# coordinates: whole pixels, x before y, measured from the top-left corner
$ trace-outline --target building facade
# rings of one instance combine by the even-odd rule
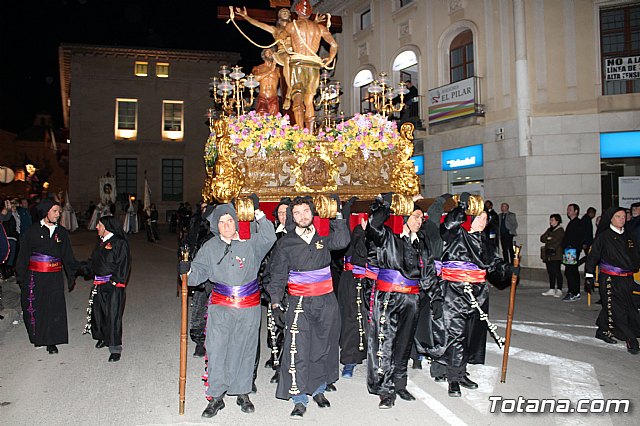
[[[423,190],[427,197],[467,191],[481,194],[497,206],[506,201],[519,220],[517,243],[523,245],[523,266],[544,267],[539,257],[539,237],[547,227],[550,213],[565,214],[568,203],[578,203],[582,215],[590,205],[600,212],[612,204],[628,205],[640,187],[640,157],[640,4],[636,1],[600,0],[322,0],[315,3],[315,11],[342,16],[343,33],[335,35],[340,47],[334,78],[343,82],[342,107],[347,115],[369,110],[367,86],[382,72],[387,72],[393,84],[409,80],[418,88],[418,105],[412,105],[418,116],[415,135],[416,153],[424,156]],[[621,177],[629,178],[623,189]]]
[[[90,201],[99,201],[99,178],[108,173],[115,177],[120,209],[125,207],[130,195],[142,200],[146,176],[151,192],[151,202],[157,205],[161,222],[167,220],[168,212],[177,209],[180,202],[189,201],[193,206],[200,198],[205,174],[203,158],[203,147],[208,135],[208,120],[205,114],[212,101],[209,97],[209,80],[222,64],[235,64],[239,59],[238,53],[116,47],[64,44],[59,49],[62,97],[65,125],[69,130],[69,191],[77,208],[84,210]]]

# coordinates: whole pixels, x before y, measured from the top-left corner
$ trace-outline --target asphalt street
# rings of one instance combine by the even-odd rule
[[[267,356],[266,331],[262,330],[262,358],[257,381],[258,392],[250,397],[257,408],[254,414],[242,414],[233,397],[226,397],[226,406],[213,420],[199,417],[206,404],[202,381],[203,359],[191,357],[195,345],[189,340],[186,403],[186,415],[178,415],[180,300],[176,295],[176,235],[164,233],[158,243],[148,243],[142,233],[130,238],[133,262],[124,318],[124,348],[121,362],[107,363],[108,349],[94,349],[95,341],[88,335],[82,335],[91,285],[80,278],[74,291],[67,294],[70,343],[59,347],[59,355],[49,355],[44,348],[36,349],[30,344],[17,305],[18,289],[13,281],[2,283],[5,296],[4,319],[0,321],[0,425],[71,425],[82,424],[105,425],[207,424],[234,425],[254,424],[275,425],[301,422],[288,419],[293,403],[275,398],[275,385],[268,383],[273,371],[262,368]],[[336,383],[337,391],[325,394],[331,402],[331,408],[318,408],[312,400],[302,422],[315,424],[504,425],[516,423],[520,425],[637,425],[636,404],[640,403],[640,355],[629,355],[622,343],[607,345],[593,337],[599,305],[587,306],[586,297],[574,304],[539,295],[548,286],[542,281],[523,280],[518,286],[509,364],[506,383],[499,383],[503,352],[489,340],[486,366],[469,366],[471,377],[481,385],[477,390],[463,390],[462,398],[448,398],[446,383],[436,383],[430,378],[426,360],[422,370],[409,369],[409,389],[419,399],[410,403],[399,399],[391,410],[378,410],[378,398],[367,393],[365,367],[358,366],[352,379],[341,379]],[[630,399],[630,413],[589,414],[583,413],[490,413],[491,396],[506,399],[568,399],[574,403],[580,399]],[[491,288],[491,317],[502,336],[507,313],[508,292]],[[78,231],[71,236],[77,259],[87,259],[96,240],[95,232]]]

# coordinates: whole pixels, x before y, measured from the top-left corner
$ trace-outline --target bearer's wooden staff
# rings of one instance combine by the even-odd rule
[[[508,361],[513,318],[514,307],[515,303],[516,287],[519,275],[514,273],[511,279],[510,298],[509,303],[507,320],[505,338],[505,343],[503,355],[502,372],[500,382],[505,383],[506,379],[507,367]],[[520,254],[521,246],[514,245],[514,254],[513,265],[515,269],[519,267]]]
[[[187,359],[187,329],[188,323],[187,319],[188,313],[187,294],[188,296],[187,278],[187,274],[181,274],[181,295],[182,299],[181,320],[180,349],[180,361],[179,384],[179,414],[184,416],[185,400],[186,377]],[[189,253],[188,246],[185,245],[181,250],[182,261],[189,261]]]

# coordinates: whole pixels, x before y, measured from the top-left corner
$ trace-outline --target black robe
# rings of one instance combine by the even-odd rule
[[[393,292],[376,291],[371,328],[368,341],[367,370],[367,384],[369,392],[378,395],[393,395],[399,390],[407,389],[407,368],[417,324],[419,295]],[[424,290],[432,286],[436,278],[435,267],[428,240],[421,233],[415,243],[411,243],[408,237],[400,237],[383,225],[390,215],[390,204],[377,201],[372,207],[365,237],[377,247],[377,261],[380,268],[398,271],[405,278],[420,281],[420,287]],[[380,319],[384,316],[386,320],[383,325]],[[383,336],[381,346],[379,336]]]
[[[113,234],[109,239],[97,243],[89,261],[90,273],[95,276],[104,277],[111,275],[109,282],[95,286],[96,293],[93,299],[91,318],[91,334],[94,339],[104,341],[106,345],[112,348],[112,352],[120,352],[121,348],[115,348],[122,345],[122,320],[126,298],[126,289],[131,261],[128,241]]]
[[[450,382],[459,381],[466,373],[466,363],[483,364],[485,359],[487,325],[480,321],[477,309],[471,307],[471,297],[464,293],[465,282],[456,282],[441,280],[444,300],[443,316],[446,333],[445,346],[438,350],[444,354],[443,359],[447,365],[447,377]],[[466,220],[466,215],[460,206],[448,213],[440,229],[441,235],[445,245],[441,261],[459,261],[473,263],[486,272],[487,280],[501,287],[509,280],[512,274],[512,267],[500,257],[496,246],[488,242],[485,234],[481,232],[470,233],[461,227]],[[488,314],[489,304],[489,294],[486,283],[471,283],[472,292],[482,310]]]
[[[339,309],[335,294],[331,292],[320,296],[298,296],[288,295],[288,307],[285,313],[286,328],[280,375],[276,393],[278,399],[288,399],[294,396],[289,393],[292,383],[292,375],[289,371],[291,360],[290,354],[292,339],[290,331],[295,317],[294,311],[301,297],[303,311],[298,316],[297,324],[299,331],[296,337],[297,352],[295,356],[296,383],[301,394],[312,394],[323,384],[330,384],[338,380],[340,318]],[[290,271],[312,271],[330,266],[331,260],[330,251],[344,249],[349,243],[350,235],[348,226],[345,219],[331,220],[329,236],[322,237],[315,233],[309,245],[293,230],[278,240],[272,254],[270,269],[271,276],[266,288],[273,303],[282,302]]]
[[[640,316],[633,303],[632,294],[634,283],[633,276],[621,276],[604,273],[601,266],[599,274],[600,292],[603,307],[596,322],[600,331],[611,334],[621,340],[625,340],[640,337]],[[627,271],[636,272],[640,267],[640,251],[639,244],[632,239],[627,230],[621,235],[609,228],[597,235],[586,261],[586,273],[594,274],[596,266],[603,262]]]
[[[361,364],[367,356],[367,340],[369,332],[369,324],[368,317],[370,296],[374,280],[366,277],[355,278],[351,270],[344,270],[341,275],[337,295],[341,315],[340,352],[340,363],[345,364]],[[349,247],[345,256],[350,259],[349,263],[363,268],[367,266],[376,265],[375,252],[375,246],[372,250],[367,247],[364,230],[359,224],[353,230]],[[358,317],[358,300],[360,304],[360,317]]]
[[[51,238],[49,228],[38,222],[30,226],[26,233],[21,236],[20,249],[16,263],[17,281],[21,288],[21,299],[24,321],[31,343],[39,346],[63,344],[68,343],[68,332],[63,271],[55,272],[37,272],[29,270],[29,261],[32,253],[39,253],[61,259],[70,287],[74,281],[76,269],[80,266],[74,257],[68,231],[60,225],[56,226]]]

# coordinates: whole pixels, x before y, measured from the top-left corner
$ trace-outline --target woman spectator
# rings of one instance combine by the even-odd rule
[[[549,222],[550,226],[541,236],[540,241],[545,244],[542,256],[545,263],[549,278],[550,289],[542,293],[543,296],[553,296],[557,298],[562,297],[562,290],[563,280],[561,270],[561,265],[563,256],[562,243],[564,235],[564,230],[561,225],[562,219],[560,214],[550,214]]]

